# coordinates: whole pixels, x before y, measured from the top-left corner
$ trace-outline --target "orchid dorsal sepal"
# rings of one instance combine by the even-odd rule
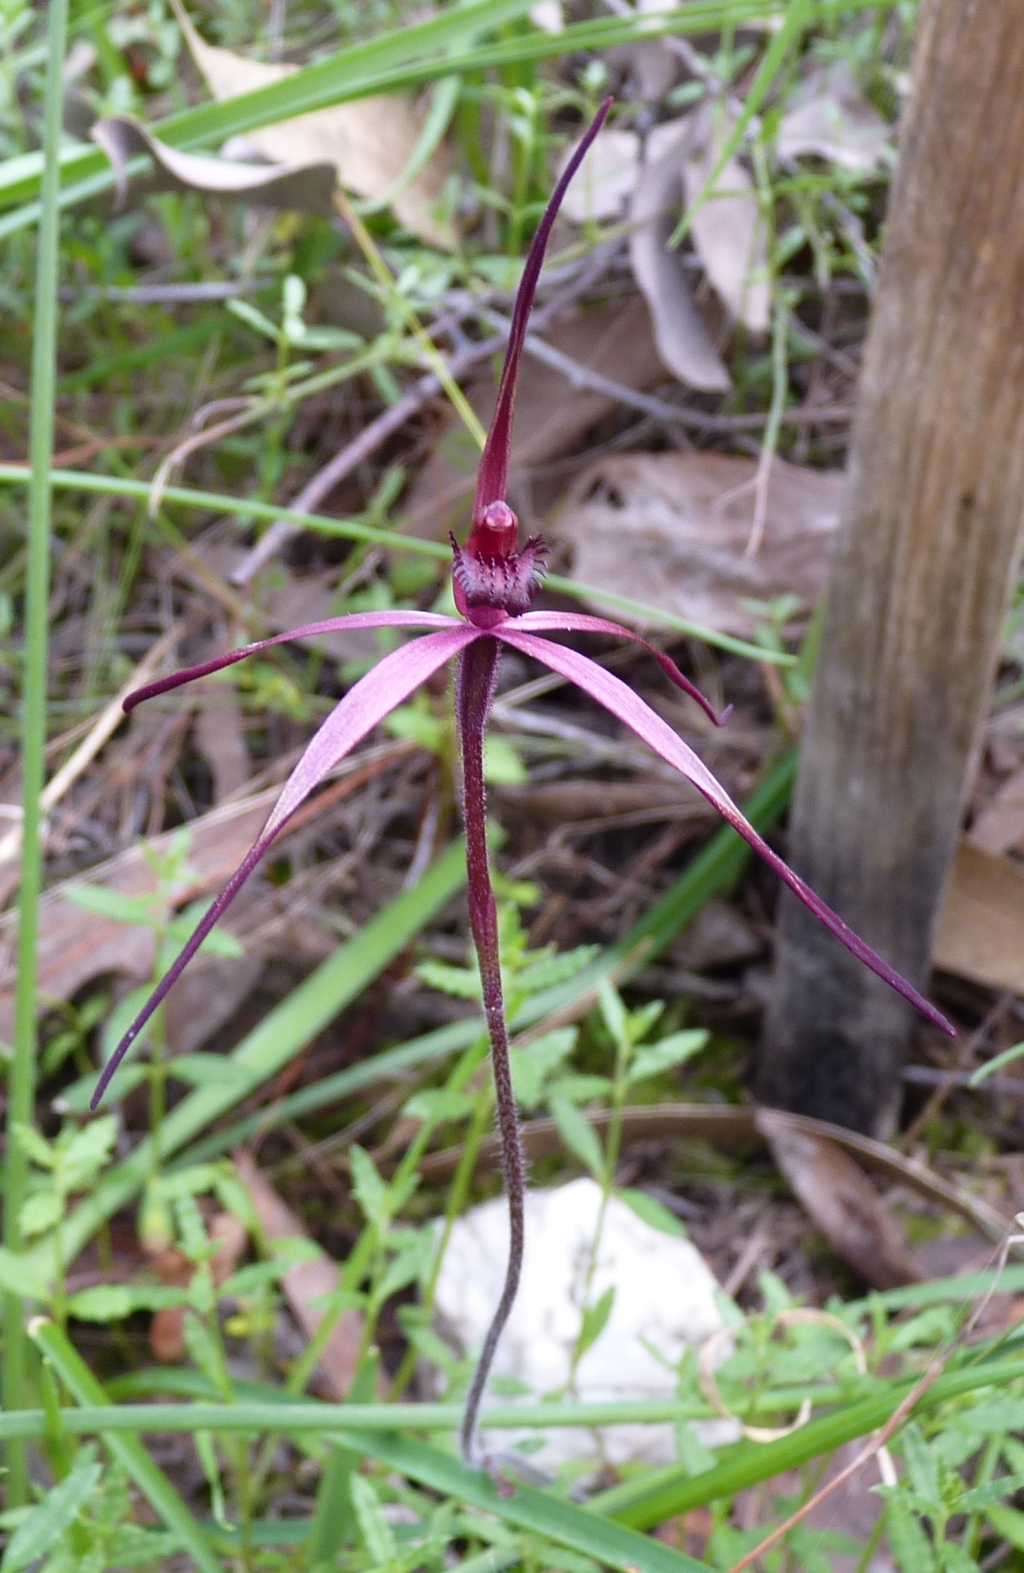
[[[506,500],[511,448],[513,418],[518,375],[528,323],[550,235],[565,193],[602,127],[614,101],[608,97],[602,104],[558,180],[529,250],[515,301],[496,405],[479,467],[473,515],[473,526],[481,522],[489,505]]]

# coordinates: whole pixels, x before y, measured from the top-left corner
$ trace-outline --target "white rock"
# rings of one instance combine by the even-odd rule
[[[617,1290],[609,1322],[576,1368],[576,1396],[582,1401],[669,1399],[676,1390],[675,1370],[688,1347],[697,1346],[724,1324],[715,1299],[717,1282],[693,1244],[645,1224],[622,1200],[611,1197],[606,1211],[589,1298],[593,1306],[611,1284]],[[580,1326],[587,1274],[601,1201],[599,1185],[586,1177],[554,1190],[530,1192],[527,1198],[525,1260],[518,1298],[500,1344],[492,1375],[518,1378],[536,1399],[566,1387]],[[508,1250],[507,1206],[503,1197],[476,1208],[454,1226],[437,1286],[436,1306],[443,1333],[461,1350],[478,1351],[482,1343],[502,1289]],[[672,1425],[622,1425],[595,1432],[581,1428],[556,1428],[543,1434],[546,1445],[535,1461],[550,1467],[568,1459],[602,1457],[614,1465],[630,1460],[669,1463],[677,1457]],[[699,1422],[697,1432],[709,1444],[733,1439],[737,1432],[730,1421]],[[484,1434],[484,1448],[506,1450],[535,1431]]]

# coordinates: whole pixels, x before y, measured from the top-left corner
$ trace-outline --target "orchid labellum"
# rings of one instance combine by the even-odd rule
[[[564,193],[607,115],[611,101],[605,102],[559,180],[531,247],[516,300],[495,412],[481,461],[470,530],[464,546],[454,544],[454,595],[459,618],[406,610],[358,613],[299,627],[153,683],[129,696],[125,708],[228,666],[272,645],[336,631],[388,627],[429,630],[386,656],[349,690],[310,742],[287,781],[263,831],[107,1063],[92,1101],[95,1109],[124,1055],[258,863],[311,791],[395,708],[449,661],[456,661],[455,704],[463,767],[463,804],[467,843],[469,917],[481,975],[484,1013],[490,1041],[510,1217],[510,1254],[504,1289],[480,1357],[468,1398],[462,1430],[463,1454],[473,1458],[477,1415],[496,1347],[516,1297],[523,1252],[525,1170],[512,1083],[500,968],[496,906],[488,868],[483,753],[485,730],[503,651],[508,648],[545,665],[598,702],[692,783],[819,919],[858,958],[945,1032],[954,1032],[945,1017],[879,957],[793,872],[754,829],[696,753],[622,680],[580,653],[543,636],[552,633],[609,635],[644,645],[672,683],[695,699],[717,725],[724,721],[669,658],[625,627],[594,615],[530,610],[543,573],[544,542],[536,536],[519,547],[517,519],[506,500],[516,383],[531,308],[549,235]]]

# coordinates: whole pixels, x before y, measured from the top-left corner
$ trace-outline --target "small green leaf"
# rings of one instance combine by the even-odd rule
[[[658,1075],[683,1063],[691,1058],[707,1045],[709,1034],[700,1028],[671,1034],[656,1044],[638,1049],[629,1068],[628,1081],[632,1083]]]
[[[153,928],[159,926],[161,902],[155,892],[133,895],[96,885],[83,884],[66,887],[62,895],[74,905],[120,923],[132,926]]]
[[[583,1315],[577,1345],[577,1358],[582,1359],[583,1355],[598,1341],[608,1322],[614,1307],[616,1291],[615,1285],[610,1285],[602,1294],[594,1305],[587,1307]]]
[[[397,1548],[393,1531],[384,1515],[381,1505],[371,1482],[365,1476],[352,1472],[349,1487],[360,1534],[372,1564],[379,1566],[391,1563],[397,1558]]]
[[[1024,1512],[1007,1505],[993,1505],[987,1510],[986,1518],[1000,1537],[1019,1551],[1024,1551]]]
[[[158,1284],[140,1285],[106,1284],[90,1286],[70,1296],[68,1304],[69,1312],[75,1319],[99,1323],[118,1322],[139,1311],[154,1311],[188,1304],[189,1296],[186,1290]]]
[[[629,1043],[629,1031],[627,1014],[621,996],[607,978],[601,978],[598,987],[598,992],[601,1014],[610,1037],[615,1045],[624,1046]]]
[[[22,1232],[26,1238],[31,1238],[47,1232],[62,1218],[64,1209],[60,1196],[54,1189],[36,1192],[27,1198],[20,1211],[19,1219]]]
[[[550,1097],[563,1098],[576,1104],[589,1102],[595,1099],[606,1097],[610,1093],[612,1084],[609,1078],[595,1075],[570,1074],[560,1078],[551,1084],[548,1089]]]
[[[909,1484],[920,1498],[938,1511],[943,1511],[943,1501],[936,1459],[917,1424],[911,1420],[905,1427],[899,1443],[906,1466]]]
[[[56,1148],[31,1126],[16,1122],[13,1129],[15,1139],[21,1148],[37,1166],[53,1170],[57,1161]]]
[[[25,1518],[10,1539],[0,1565],[0,1573],[16,1573],[49,1552],[76,1519],[82,1507],[97,1485],[102,1472],[99,1463],[89,1463],[74,1470],[50,1492]]]
[[[929,1539],[920,1522],[897,1500],[890,1500],[887,1518],[887,1529],[889,1544],[901,1573],[936,1573],[935,1556]]]
[[[405,1116],[431,1123],[439,1123],[443,1121],[456,1121],[466,1118],[473,1109],[475,1100],[471,1095],[446,1088],[423,1089],[412,1096],[403,1107],[402,1112]]]
[[[492,733],[486,737],[484,745],[484,772],[486,783],[497,786],[519,786],[525,784],[529,778],[520,754],[509,738]]]
[[[34,1253],[14,1252],[0,1245],[0,1288],[24,1297],[45,1301],[49,1295],[52,1283],[52,1271],[50,1265],[44,1266]],[[49,1246],[45,1255],[50,1256]]]
[[[416,975],[428,986],[457,998],[478,1001],[482,993],[477,968],[459,968],[446,963],[430,959],[422,962],[416,967]]]
[[[601,1148],[593,1129],[573,1102],[562,1094],[551,1098],[549,1102],[550,1112],[563,1141],[568,1149],[589,1171],[594,1178],[601,1182],[604,1176],[604,1160]]]
[[[616,1192],[619,1198],[646,1224],[662,1233],[678,1238],[687,1238],[687,1232],[678,1218],[662,1203],[648,1193],[638,1189],[627,1187]]]
[[[385,1226],[389,1216],[388,1195],[387,1188],[368,1154],[356,1143],[350,1148],[350,1157],[353,1191],[367,1221],[378,1226]]]
[[[229,299],[226,304],[229,311],[254,331],[277,345],[281,340],[282,334],[280,329],[267,317],[250,303],[240,299]]]
[[[1017,1474],[996,1479],[985,1485],[969,1490],[958,1499],[956,1506],[958,1512],[973,1512],[990,1506],[1024,1489],[1024,1474]]]
[[[68,1191],[85,1190],[110,1158],[117,1135],[118,1121],[115,1115],[106,1115],[91,1122],[75,1132],[66,1145],[58,1147],[60,1177]]]
[[[387,717],[384,723],[385,729],[395,737],[412,741],[431,753],[441,756],[444,752],[444,729],[439,718],[423,705],[414,703],[400,706]]]
[[[523,1047],[513,1047],[511,1054],[511,1068],[516,1099],[520,1106],[529,1110],[541,1104],[545,1085],[552,1072],[558,1069],[573,1050],[578,1036],[576,1028],[560,1028],[542,1035]]]

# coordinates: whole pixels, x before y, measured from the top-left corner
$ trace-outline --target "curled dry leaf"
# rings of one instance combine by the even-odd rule
[[[156,176],[146,183],[150,189],[192,189],[205,195],[245,201],[265,207],[328,214],[336,181],[335,166],[328,162],[285,164],[254,163],[178,151],[157,139],[132,115],[113,115],[96,122],[91,131],[92,138],[107,153],[115,173],[119,206],[123,206],[128,197],[128,165],[134,154],[150,153],[156,166]]]
[[[740,162],[733,157],[726,163],[714,186],[694,212],[690,230],[695,248],[709,280],[733,319],[740,320],[752,333],[763,334],[768,328],[771,312],[771,296],[767,275],[766,233],[753,180]],[[688,206],[698,202],[733,129],[733,122],[722,107],[696,116],[695,136],[683,163],[683,185]]]
[[[404,226],[430,243],[447,249],[455,243],[452,231],[433,211],[441,199],[449,165],[441,149],[435,150],[422,169],[415,170],[422,129],[414,109],[404,100],[387,94],[314,112],[247,133],[246,141],[258,154],[275,164],[305,165],[326,160],[336,169],[338,182],[361,198],[386,199]],[[258,89],[292,74],[296,67],[255,61],[206,43],[195,30],[179,1],[174,0],[174,10],[192,55],[214,98],[221,101]]]
[[[956,853],[942,908],[933,955],[933,966],[992,988],[1024,994],[1024,867],[1008,857],[997,856],[968,841],[961,841]]]
[[[876,167],[886,154],[891,138],[890,128],[881,114],[863,97],[845,66],[840,62],[828,68],[811,72],[797,88],[779,124],[775,142],[776,154],[782,158],[810,155],[820,157],[855,172],[866,172]]]
[[[920,1280],[922,1275],[909,1252],[899,1228],[886,1209],[878,1193],[854,1159],[826,1137],[795,1127],[791,1119],[778,1111],[762,1109],[756,1115],[757,1128],[767,1141],[778,1166],[802,1205],[832,1247],[871,1287],[882,1290]]]
[[[577,480],[553,522],[552,534],[573,548],[573,574],[588,585],[637,598],[653,606],[731,634],[749,638],[758,624],[757,614],[742,604],[745,599],[768,601],[793,593],[809,611],[825,586],[830,545],[837,524],[842,486],[841,474],[801,468],[776,459],[770,468],[764,545],[755,557],[745,555],[755,503],[756,461],[704,452],[614,455],[591,464]]]
[[[727,391],[732,382],[692,297],[679,254],[667,248],[683,195],[683,166],[694,145],[697,128],[692,116],[661,129],[662,136],[648,138],[647,160],[637,180],[630,206],[630,259],[632,270],[649,308],[660,359],[670,372],[690,387],[707,392]]]

